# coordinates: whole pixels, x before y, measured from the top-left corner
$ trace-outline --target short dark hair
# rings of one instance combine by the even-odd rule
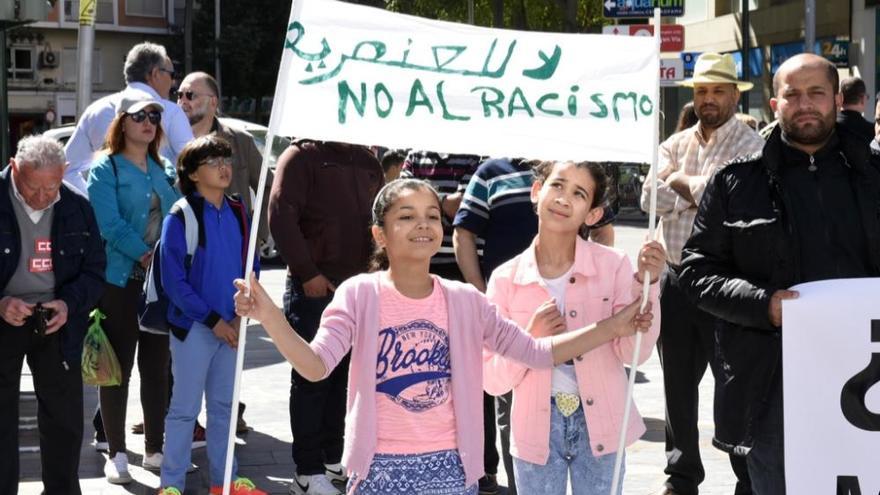
[[[581,168],[586,169],[596,185],[591,203],[591,208],[601,207],[604,202],[607,188],[608,180],[604,167],[600,163],[586,161],[578,162],[572,162],[541,161],[532,167],[536,182],[545,182],[552,172],[553,168],[558,164],[565,163],[573,163],[576,168]]]
[[[212,133],[201,137],[196,138],[188,143],[183,149],[178,157],[176,168],[179,182],[179,188],[184,195],[189,195],[196,191],[196,183],[188,176],[197,170],[206,159],[218,157],[232,157],[232,148],[228,141]]]
[[[812,65],[813,66],[821,65],[826,71],[827,79],[831,83],[833,92],[836,94],[840,91],[839,75],[836,66],[825,58],[818,58],[814,61],[804,66]],[[779,76],[780,72],[778,69],[772,78],[773,95],[778,96],[779,89],[781,82]]]
[[[390,168],[396,166],[400,165],[404,162],[406,157],[402,151],[390,151],[384,154],[381,161],[383,172],[387,173]]]
[[[860,77],[847,77],[840,82],[840,92],[843,98],[843,104],[847,105],[860,103],[861,99],[867,95],[867,89],[865,83]]]

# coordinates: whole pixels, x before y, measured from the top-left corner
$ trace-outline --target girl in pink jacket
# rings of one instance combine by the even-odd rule
[[[430,258],[438,252],[443,234],[439,196],[426,182],[404,178],[387,184],[378,194],[374,204],[372,232],[384,269],[349,279],[338,287],[322,318],[318,332],[310,344],[296,334],[255,278],[248,296],[242,281],[237,281],[236,308],[238,314],[261,321],[280,351],[301,375],[311,380],[324,379],[346,354],[351,351],[343,464],[348,468],[349,494],[407,494],[476,495],[478,479],[482,476],[482,349],[489,349],[529,367],[549,368],[613,340],[650,327],[652,313],[638,314],[637,305],[631,305],[609,319],[560,335],[536,339],[501,315],[476,289],[461,283],[444,280],[429,273]],[[548,335],[563,322],[556,309],[537,312],[527,323],[531,333]]]
[[[646,429],[637,412],[631,415],[629,424],[622,426],[627,378],[623,366],[632,360],[633,339],[620,335],[570,360],[558,361],[551,369],[531,369],[497,353],[485,352],[484,387],[489,394],[498,395],[514,390],[511,417],[511,451],[517,488],[523,494],[566,495],[569,476],[573,495],[608,495],[613,475],[614,456],[621,427],[626,427],[628,443],[637,440]],[[665,252],[658,242],[645,243],[639,255],[638,271],[635,275],[624,253],[579,238],[579,229],[600,220],[607,179],[600,165],[591,163],[545,162],[537,167],[531,193],[539,219],[539,232],[529,249],[494,270],[487,287],[487,296],[505,316],[522,326],[537,309],[542,312],[549,306],[563,318],[551,331],[557,337],[606,318],[640,298],[643,274],[648,271],[651,277],[651,302],[657,307],[657,280],[664,266]],[[642,341],[640,362],[648,358],[658,337],[659,321],[657,317]],[[545,336],[546,327],[531,327],[530,331],[535,338]]]

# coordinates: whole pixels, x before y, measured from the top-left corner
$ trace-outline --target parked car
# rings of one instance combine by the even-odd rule
[[[268,128],[262,125],[234,118],[220,117],[220,122],[229,127],[247,132],[253,137],[256,146],[262,155],[264,150],[265,140],[268,133]],[[274,241],[270,235],[266,242],[260,248],[261,262],[271,264],[280,262],[280,254],[276,249]],[[43,135],[54,138],[66,145],[73,133],[75,127],[74,123],[48,130]],[[269,167],[274,171],[278,157],[290,143],[290,138],[276,136],[272,148],[269,159]],[[253,200],[256,191],[251,190]]]

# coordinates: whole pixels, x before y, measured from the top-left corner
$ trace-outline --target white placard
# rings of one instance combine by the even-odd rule
[[[294,0],[284,50],[270,125],[276,134],[370,145],[497,156],[516,156],[551,159],[583,159],[650,163],[652,152],[653,113],[659,108],[654,98],[659,72],[659,55],[652,38],[529,32],[483,28],[391,13],[381,9],[327,0]]]
[[[880,278],[824,281],[804,284],[793,289],[800,292],[799,299],[783,302],[783,334],[785,451],[787,493],[818,495],[864,495],[880,493],[880,387],[876,382],[880,379]]]

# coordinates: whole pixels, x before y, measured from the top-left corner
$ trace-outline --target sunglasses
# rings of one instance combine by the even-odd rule
[[[213,157],[202,161],[200,165],[205,165],[211,168],[218,169],[222,167],[230,168],[232,163],[231,157]]]
[[[203,94],[197,93],[193,91],[177,91],[176,94],[178,100],[185,99],[191,101],[198,97],[205,96],[211,96],[213,95]]]
[[[159,67],[158,69],[159,71],[167,73],[173,79],[177,79],[178,75],[175,70],[171,69],[167,69],[163,67]]]
[[[149,122],[154,125],[158,125],[161,119],[161,113],[157,111],[153,110],[147,112],[143,110],[130,114],[127,114],[133,122],[138,123],[142,123],[145,119],[149,119]]]

